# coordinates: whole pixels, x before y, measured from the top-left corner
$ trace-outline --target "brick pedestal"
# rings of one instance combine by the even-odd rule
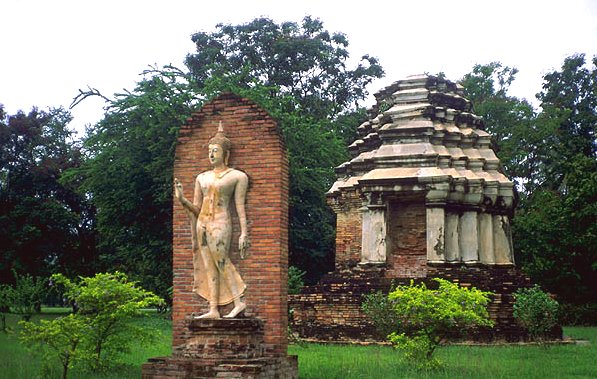
[[[292,379],[298,377],[298,364],[296,356],[274,357],[266,355],[263,342],[264,336],[264,321],[254,318],[224,319],[213,320],[203,319],[195,319],[188,317],[185,321],[183,331],[186,342],[174,348],[172,357],[164,357],[152,358],[142,368],[142,379],[175,378],[237,378],[256,379],[285,378]]]

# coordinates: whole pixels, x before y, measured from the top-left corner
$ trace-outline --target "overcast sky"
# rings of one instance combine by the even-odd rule
[[[150,66],[172,64],[183,68],[183,58],[195,49],[190,37],[196,31],[213,31],[217,23],[241,24],[263,15],[277,21],[300,21],[306,14],[321,19],[327,31],[346,33],[350,43],[349,50],[354,59],[366,53],[378,57],[386,72],[386,77],[374,82],[368,89],[372,93],[397,80],[413,74],[445,72],[449,79],[456,80],[471,71],[473,64],[497,61],[520,70],[510,94],[532,100],[541,87],[543,73],[560,68],[565,57],[575,53],[585,53],[589,58],[597,54],[597,0],[492,0],[408,0],[341,0],[247,0],[201,1],[169,0],[165,1],[137,0],[3,0],[0,9],[0,102],[9,114],[36,106],[42,109],[69,105],[80,89],[92,86],[107,95],[133,88],[141,72]],[[98,99],[88,99],[73,109],[73,126],[81,130],[85,124],[94,123],[101,118],[103,102]]]

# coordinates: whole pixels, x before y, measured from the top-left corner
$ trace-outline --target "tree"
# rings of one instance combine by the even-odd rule
[[[545,75],[542,91],[537,95],[544,113],[558,121],[554,134],[549,156],[548,167],[549,178],[548,189],[560,189],[569,166],[569,158],[577,155],[597,159],[597,56],[592,59],[592,68],[586,67],[584,54],[578,54],[566,58],[560,71],[554,71]]]
[[[516,70],[494,63],[475,66],[472,73],[466,75],[461,82],[479,114],[485,117],[487,130],[495,136],[494,146],[505,167],[505,171],[516,183],[521,195],[513,223],[513,240],[517,261],[535,282],[540,283],[551,292],[557,294],[561,302],[578,308],[583,304],[588,304],[586,315],[577,315],[576,318],[590,317],[597,300],[590,288],[595,288],[597,253],[595,247],[597,243],[595,225],[597,221],[596,200],[597,177],[593,174],[597,169],[595,129],[597,117],[597,67],[595,57],[590,68],[586,63],[583,55],[574,55],[565,59],[560,71],[553,71],[544,76],[543,90],[537,96],[541,103],[540,110],[532,110],[528,104],[507,95],[508,85],[512,83]]]
[[[347,38],[341,34],[331,34],[324,29],[321,21],[306,17],[300,26],[294,23],[277,24],[268,19],[257,19],[243,26],[220,25],[215,33],[198,33],[193,36],[198,52],[187,57],[188,73],[170,66],[147,71],[143,79],[133,91],[118,95],[108,102],[104,119],[89,130],[84,143],[89,158],[82,168],[72,172],[74,177],[81,177],[80,192],[89,195],[96,207],[102,266],[126,271],[145,285],[163,295],[171,280],[170,255],[171,247],[172,171],[176,133],[192,110],[221,92],[230,91],[254,101],[263,107],[278,121],[289,151],[290,171],[290,257],[293,264],[307,271],[306,280],[313,281],[333,265],[333,214],[325,203],[325,193],[334,181],[333,168],[347,158],[346,141],[356,134],[356,121],[365,114],[356,104],[367,95],[365,87],[373,79],[382,75],[383,71],[375,59],[367,56],[352,70],[347,68]],[[77,101],[88,95],[98,95],[97,91],[91,90],[81,94]]]
[[[145,72],[144,77],[132,92],[119,93],[107,103],[105,117],[97,124],[88,129],[83,141],[87,160],[78,168],[71,170],[65,180],[77,185],[79,193],[89,197],[97,210],[97,220],[99,267],[103,270],[121,270],[141,282],[142,286],[166,297],[172,282],[171,255],[172,225],[172,182],[175,142],[178,129],[190,114],[191,108],[195,103],[195,93],[186,80],[184,74],[174,67],[166,67],[162,70],[153,69]]]
[[[238,76],[240,86],[250,87],[255,81],[273,89],[271,96],[288,94],[299,101],[304,112],[316,119],[320,119],[340,114],[349,109],[356,109],[358,103],[367,96],[366,86],[374,79],[383,76],[383,70],[376,59],[368,55],[363,56],[355,69],[346,69],[348,57],[348,38],[342,33],[331,33],[324,29],[323,22],[307,15],[300,25],[293,22],[284,22],[277,24],[268,18],[258,18],[248,23],[234,26],[221,24],[217,25],[218,30],[210,34],[203,32],[196,33],[191,37],[197,48],[197,53],[187,56],[186,63],[199,88],[203,88],[211,77]]]
[[[82,159],[79,148],[71,139],[72,132],[66,127],[72,118],[64,109],[52,109],[46,112],[34,108],[27,114],[20,111],[15,115],[7,116],[0,105],[0,276],[4,282],[12,278],[11,271],[26,272],[35,276],[46,276],[55,271],[82,272],[93,269],[94,253],[93,210],[84,197],[77,195],[71,187],[62,184],[60,180],[65,170],[78,166]]]
[[[528,101],[519,99],[508,95],[509,87],[515,79],[518,69],[505,66],[498,62],[493,62],[483,65],[478,64],[473,67],[472,72],[465,75],[460,81],[464,88],[465,96],[472,101],[476,115],[483,117],[486,130],[492,135],[492,148],[500,159],[504,173],[517,183],[520,190],[525,194],[530,194],[544,179],[545,175],[542,171],[545,154],[544,141],[549,138],[554,128],[554,124],[544,123],[538,126],[536,112]]]
[[[325,201],[325,194],[335,180],[333,168],[348,158],[346,145],[356,137],[356,128],[365,118],[365,112],[357,104],[367,96],[366,86],[374,79],[383,76],[383,70],[375,58],[364,54],[353,70],[348,68],[348,39],[341,33],[332,34],[325,30],[322,21],[305,16],[300,25],[293,22],[276,23],[266,18],[259,18],[242,25],[217,25],[218,30],[212,33],[198,32],[192,37],[197,49],[197,53],[188,55],[186,61],[193,81],[202,92],[212,94],[217,91],[230,90],[253,99],[277,119],[284,135],[289,154],[290,172],[290,263],[307,271],[306,280],[313,283],[321,274],[333,269],[334,216]]]
[[[164,301],[154,294],[139,287],[135,282],[129,281],[126,275],[119,272],[113,273],[99,273],[92,277],[83,277],[77,282],[72,281],[61,274],[51,276],[55,284],[65,286],[65,297],[77,304],[78,310],[77,315],[81,317],[81,323],[75,324],[65,324],[69,327],[75,327],[74,331],[79,331],[84,328],[86,342],[93,369],[110,366],[116,354],[128,351],[132,342],[141,342],[151,337],[151,331],[136,326],[130,322],[135,317],[141,315],[140,311],[144,308],[161,305]],[[71,336],[75,334],[69,332]]]

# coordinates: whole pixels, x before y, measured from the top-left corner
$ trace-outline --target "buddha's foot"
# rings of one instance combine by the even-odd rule
[[[220,319],[221,317],[219,312],[217,311],[211,311],[207,313],[199,316],[193,317],[196,319]]]
[[[246,309],[246,305],[245,303],[241,303],[237,305],[236,305],[229,314],[225,315],[224,318],[234,318]]]

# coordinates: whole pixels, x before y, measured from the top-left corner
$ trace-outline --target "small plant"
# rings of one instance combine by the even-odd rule
[[[524,327],[528,330],[530,336],[532,340],[540,341],[546,338],[551,330],[557,325],[559,317],[559,304],[546,293],[542,291],[537,284],[530,288],[520,288],[514,294],[515,301],[513,315],[519,322]]]
[[[423,283],[415,285],[412,280],[409,286],[399,286],[388,294],[388,300],[391,304],[396,321],[396,330],[389,334],[388,338],[396,347],[404,352],[406,358],[414,363],[420,368],[434,368],[441,364],[433,355],[436,349],[445,339],[449,334],[461,332],[477,326],[493,326],[486,309],[490,293],[473,288],[461,287],[446,280],[436,278],[432,279],[439,284],[439,289],[430,289]]]
[[[33,315],[41,311],[41,304],[47,292],[47,280],[26,274],[20,275],[15,271],[13,272],[15,279],[15,285],[8,290],[8,298],[11,310],[16,314],[20,314],[22,319],[26,321],[29,321]]]
[[[288,294],[299,294],[304,286],[304,276],[306,272],[294,266],[289,266],[288,271]]]
[[[387,294],[385,294],[381,291],[377,291],[364,295],[362,304],[361,306],[364,312],[373,324],[380,338],[385,338],[400,327],[400,320],[394,311],[394,301],[390,300]]]
[[[46,372],[52,368],[55,359],[58,358],[62,366],[62,372],[61,379],[67,379],[68,370],[78,361],[82,359],[86,350],[78,348],[89,331],[88,319],[75,314],[71,314],[67,316],[54,319],[50,321],[46,320],[40,320],[39,324],[26,321],[21,321],[22,328],[21,335],[21,340],[32,349],[38,350],[38,345],[42,344],[42,352],[44,360],[43,367]]]
[[[11,290],[9,286],[4,284],[0,286],[0,331],[7,333],[6,316],[10,309],[9,307],[10,303],[10,292]]]

